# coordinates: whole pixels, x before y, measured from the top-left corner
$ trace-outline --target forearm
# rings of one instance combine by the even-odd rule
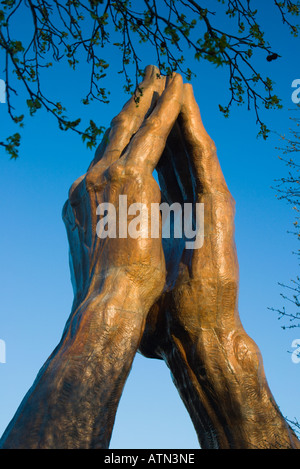
[[[83,311],[79,311],[71,318],[60,343],[40,371],[33,385],[25,397],[12,421],[3,436],[0,444],[1,448],[108,448],[118,403],[142,334],[144,322],[144,314],[139,307],[130,306],[122,299],[123,307],[118,299],[111,298],[107,303],[105,296],[99,300],[89,301],[87,305],[82,305]]]
[[[165,358],[174,378],[175,384],[191,416],[202,448],[240,449],[271,448],[300,448],[299,442],[279,411],[267,384],[259,351],[257,347],[241,326],[237,326],[235,330],[227,331],[206,328],[190,331],[177,329],[172,335]]]

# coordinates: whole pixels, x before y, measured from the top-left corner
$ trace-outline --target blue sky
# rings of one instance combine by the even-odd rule
[[[74,180],[86,171],[93,154],[75,134],[58,131],[56,123],[48,114],[41,110],[32,118],[27,119],[24,131],[20,159],[11,162],[1,149],[0,194],[1,219],[0,242],[0,278],[1,292],[0,315],[0,339],[5,340],[7,356],[5,364],[0,363],[0,434],[2,434],[39,370],[59,340],[70,311],[73,297],[68,264],[68,243],[60,213],[70,186]],[[258,131],[253,113],[242,107],[232,109],[230,118],[226,119],[219,113],[218,104],[225,104],[228,96],[227,73],[208,64],[202,62],[188,64],[198,75],[192,82],[205,126],[217,145],[219,159],[228,185],[236,201],[236,239],[240,269],[240,289],[239,310],[245,329],[260,347],[269,384],[282,413],[290,418],[300,417],[299,387],[300,383],[300,366],[291,361],[292,341],[300,337],[300,329],[283,331],[275,313],[267,308],[283,306],[278,282],[287,282],[298,274],[298,262],[291,252],[298,248],[295,237],[286,233],[292,228],[294,214],[289,206],[277,200],[271,187],[276,179],[287,173],[286,169],[277,157],[280,153],[275,147],[280,145],[278,134],[273,133],[266,142],[256,137]],[[164,363],[137,355],[120,403],[110,448],[199,448],[192,424],[172,382],[169,372]],[[291,124],[289,119],[295,106],[291,100],[292,80],[300,78],[299,59],[300,40],[292,38],[282,26],[278,15],[264,7],[262,18],[268,38],[282,58],[271,63],[261,58],[260,65],[275,82],[284,106],[284,110],[261,112],[265,120],[274,131],[286,135]],[[117,54],[107,51],[111,66],[109,83],[111,91],[111,104],[94,104],[90,108],[80,105],[86,72],[85,65],[80,66],[76,75],[62,66],[44,76],[44,84],[56,101],[61,100],[67,104],[75,117],[91,118],[100,125],[107,126],[128,98],[122,90],[122,77],[116,73],[120,68]],[[1,140],[15,130],[8,118],[6,104],[0,104]],[[142,64],[155,63],[149,47],[145,47]],[[26,21],[19,25],[26,33]],[[4,78],[1,61],[0,78]]]

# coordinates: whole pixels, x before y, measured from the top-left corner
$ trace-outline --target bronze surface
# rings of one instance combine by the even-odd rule
[[[74,292],[74,302],[60,342],[45,363],[0,440],[0,448],[108,448],[119,401],[135,355],[137,351],[148,357],[163,359],[171,370],[174,382],[193,422],[202,448],[300,448],[300,443],[278,409],[267,383],[259,349],[243,328],[238,313],[238,265],[234,237],[235,204],[222,174],[214,143],[205,131],[191,85],[185,84],[178,73],[169,78],[160,77],[157,67],[149,66],[137,93],[142,95],[138,106],[132,97],[111,124],[87,172],[72,185],[63,213],[70,249],[70,262]],[[201,249],[187,250],[182,240],[175,239],[118,237],[101,239],[97,235],[97,207],[106,201],[118,206],[119,195],[127,195],[128,204],[142,203],[149,208],[149,224],[152,203],[204,203],[204,243]],[[154,168],[158,171],[160,188],[153,177]]]

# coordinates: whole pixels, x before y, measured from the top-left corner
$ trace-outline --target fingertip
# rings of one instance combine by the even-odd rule
[[[145,121],[143,125],[133,138],[131,142],[130,150],[127,157],[127,162],[132,161],[140,161],[144,166],[147,162],[147,168],[153,171],[164,149],[165,144],[169,134],[180,112],[183,100],[183,80],[181,74],[175,73],[168,79],[167,76],[165,81],[161,80],[162,86],[166,82],[165,88],[161,95],[155,104],[153,111]],[[139,146],[143,147],[143,153],[140,154]],[[141,145],[140,141],[143,141],[143,145]],[[147,146],[145,143],[147,140]]]
[[[183,105],[190,106],[192,102],[194,105],[196,102],[194,94],[193,86],[191,84],[187,83],[185,83],[183,87]]]
[[[195,96],[194,95],[193,86],[189,83],[184,83],[184,94],[188,96],[189,95]]]
[[[183,87],[183,80],[182,75],[178,73],[174,73],[174,75],[173,80],[176,81]]]
[[[160,77],[162,90],[164,90],[166,88],[167,84],[167,77],[162,75]]]
[[[149,79],[152,73],[152,71],[153,65],[147,65],[144,70],[144,79]]]
[[[182,104],[183,100],[183,80],[182,76],[178,73],[173,72],[172,76],[170,76],[166,77],[165,93],[170,97],[169,93],[171,93],[171,97],[173,94],[173,98],[175,98],[178,102]]]
[[[182,75],[176,72],[172,72],[172,74],[166,76],[166,85],[173,83],[175,81],[177,82],[181,82],[183,86],[183,80]]]
[[[147,65],[144,70],[144,80],[152,80],[159,77],[160,75],[160,71],[158,67],[154,65]]]

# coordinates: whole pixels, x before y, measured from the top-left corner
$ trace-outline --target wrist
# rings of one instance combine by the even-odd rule
[[[44,365],[39,374],[39,379],[35,382],[9,427],[2,442],[3,447],[52,448],[85,448],[90,447],[107,448],[118,403],[138,346],[144,325],[144,309],[138,296],[130,301],[131,288],[117,275],[115,279],[106,277],[102,283],[103,288],[99,291],[92,289],[85,297],[84,301],[72,312],[68,321],[61,341]],[[80,434],[75,432],[80,421]]]

